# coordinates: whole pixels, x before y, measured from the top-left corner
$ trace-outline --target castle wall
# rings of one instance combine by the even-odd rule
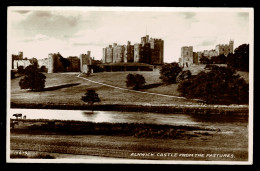
[[[106,63],[112,63],[113,61],[113,48],[110,44],[109,47],[106,48]]]
[[[124,49],[125,51],[124,46],[121,45],[117,45],[113,47],[113,63],[124,62]]]
[[[234,48],[233,50],[234,43],[235,42],[231,40],[230,42],[229,40],[229,44],[222,44],[216,45],[216,48],[215,49],[217,53],[217,55],[222,55],[223,53],[226,57],[229,53],[233,53]]]
[[[70,72],[79,72],[80,70],[80,59],[79,58],[75,56],[76,57],[70,57],[66,58],[70,61],[70,67],[67,68],[67,71]]]
[[[31,64],[30,60],[15,60],[14,59],[13,64],[14,69],[18,69],[19,66],[23,66],[23,68],[25,68],[30,65],[31,65]]]
[[[54,53],[55,54],[49,54],[48,59],[48,73],[64,72],[65,70],[63,65],[58,55]]]
[[[140,62],[140,53],[141,47],[139,43],[135,43],[137,44],[134,44],[134,62]]]
[[[39,59],[38,62],[38,66],[40,69],[43,65],[44,66],[47,68],[49,67],[49,65],[48,61],[49,63],[48,58],[43,58],[45,59]]]

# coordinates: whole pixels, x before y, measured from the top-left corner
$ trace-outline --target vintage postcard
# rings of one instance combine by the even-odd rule
[[[151,164],[232,164],[249,165],[253,163],[253,64],[254,32],[253,28],[254,18],[253,8],[186,8],[160,7],[51,7],[9,6],[7,16],[8,43],[7,64],[7,163],[121,163],[134,164],[138,163]]]

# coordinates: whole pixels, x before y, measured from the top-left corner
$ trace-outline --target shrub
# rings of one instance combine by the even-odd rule
[[[143,76],[143,75],[138,74],[132,75],[134,74],[129,74],[127,75],[126,86],[129,87],[133,87],[133,89],[137,90],[141,88],[146,82],[144,77]]]
[[[191,73],[190,70],[188,70],[180,72],[176,78],[176,82],[180,82],[186,79],[189,79],[191,77]]]
[[[163,82],[167,84],[176,83],[176,78],[178,74],[183,70],[181,69],[183,68],[179,67],[178,63],[174,63],[176,62],[169,64],[167,64],[163,65],[160,71],[160,80],[161,78]]]
[[[241,104],[248,104],[248,95],[249,86],[239,75],[235,75],[235,71],[229,68],[223,67],[214,67],[209,73],[201,72],[196,76],[192,77],[189,79],[182,81],[179,85],[178,90],[182,96],[189,98],[198,98],[203,100],[207,103],[216,104],[230,104],[234,103]]]

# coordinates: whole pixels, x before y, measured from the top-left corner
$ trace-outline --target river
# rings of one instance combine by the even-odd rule
[[[227,126],[231,124],[232,125],[239,125],[243,126],[247,125],[248,121],[247,117],[243,116],[234,116],[212,115],[202,115],[180,114],[171,114],[157,113],[135,112],[130,112],[108,111],[95,111],[92,114],[90,111],[74,110],[63,110],[41,109],[10,109],[8,113],[10,118],[16,118],[12,115],[16,113],[21,113],[26,116],[26,119],[46,119],[69,120],[73,120],[95,122],[124,123],[143,123],[156,124],[179,125],[187,125],[212,126],[223,125]]]

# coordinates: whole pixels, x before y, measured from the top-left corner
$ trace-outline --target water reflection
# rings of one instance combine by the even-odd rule
[[[94,111],[92,114],[92,111],[70,110],[60,110],[38,109],[11,109],[8,113],[10,118],[14,118],[13,113],[21,113],[26,116],[27,119],[47,119],[70,120],[74,120],[95,122],[99,122],[122,123],[148,123],[157,124],[180,125],[204,125],[221,124],[237,122],[243,123],[247,123],[248,119],[244,117],[233,116],[213,115],[199,115],[177,114],[150,113],[142,112],[130,112],[108,111]]]

